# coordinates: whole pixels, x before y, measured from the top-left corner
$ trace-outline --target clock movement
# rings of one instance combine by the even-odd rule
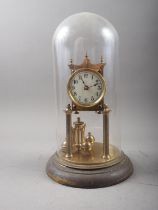
[[[68,186],[84,188],[91,188],[104,187],[116,184],[125,180],[133,173],[133,167],[131,162],[121,149],[120,140],[120,120],[119,97],[119,79],[118,56],[118,36],[116,31],[112,24],[102,17],[95,14],[85,12],[73,15],[65,19],[57,28],[53,37],[53,81],[54,86],[53,90],[54,98],[54,102],[56,134],[55,138],[58,143],[58,149],[48,161],[46,169],[48,176],[57,182]]]

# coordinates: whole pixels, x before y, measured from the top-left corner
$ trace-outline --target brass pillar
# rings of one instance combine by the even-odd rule
[[[102,157],[106,159],[109,159],[110,158],[109,149],[109,112],[111,111],[107,105],[104,106],[103,115],[103,155]]]
[[[66,149],[66,156],[67,158],[71,158],[72,156],[72,118],[71,120],[72,110],[70,104],[69,104],[65,110],[66,118],[66,146],[67,144]]]

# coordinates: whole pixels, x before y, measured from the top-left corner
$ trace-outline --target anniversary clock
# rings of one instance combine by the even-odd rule
[[[54,138],[58,143],[58,149],[48,161],[46,169],[48,176],[57,182],[69,186],[85,188],[93,188],[109,186],[121,182],[126,179],[132,174],[133,168],[131,162],[121,149],[120,140],[120,128],[119,89],[118,47],[118,36],[116,31],[112,24],[102,17],[88,12],[73,15],[64,20],[57,28],[53,37],[53,82],[54,108],[55,112],[54,125],[56,128],[56,134]]]

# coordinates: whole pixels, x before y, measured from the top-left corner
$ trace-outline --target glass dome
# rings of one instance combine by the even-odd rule
[[[99,65],[103,67],[103,74],[106,84],[106,93],[104,99],[104,103],[112,110],[109,115],[109,140],[110,144],[118,148],[118,151],[121,151],[120,142],[120,136],[119,119],[120,121],[118,100],[119,94],[119,80],[118,57],[118,35],[112,24],[101,16],[87,12],[75,14],[65,19],[57,28],[54,34],[52,42],[53,52],[53,65],[54,101],[54,106],[56,117],[54,125],[56,126],[56,137],[59,151],[65,140],[66,136],[65,114],[64,111],[68,104],[72,103],[67,91],[67,86],[71,73],[71,65],[75,66],[81,66],[84,62],[88,62],[92,65]],[[91,111],[82,111],[76,112],[74,111],[72,115],[72,125],[78,116],[86,124],[85,133],[86,137],[90,131],[97,141],[102,143],[103,135],[103,120],[101,112]]]

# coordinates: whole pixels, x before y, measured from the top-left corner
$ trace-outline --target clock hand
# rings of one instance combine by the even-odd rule
[[[85,83],[81,75],[81,79],[84,85],[84,90],[88,90],[89,88]]]
[[[85,83],[81,75],[81,79],[84,85],[85,85]]]
[[[98,83],[94,83],[96,84],[89,86],[89,88],[94,86],[98,85]]]

